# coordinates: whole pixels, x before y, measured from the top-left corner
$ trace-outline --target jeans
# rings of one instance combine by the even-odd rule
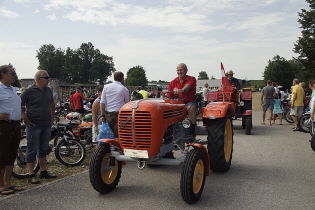
[[[36,159],[36,154],[38,158],[45,158],[47,154],[47,151],[49,147],[49,141],[51,137],[51,127],[50,125],[46,126],[34,125],[35,126],[28,127],[26,128],[27,140],[27,154],[26,159],[27,163],[31,163],[35,161]]]

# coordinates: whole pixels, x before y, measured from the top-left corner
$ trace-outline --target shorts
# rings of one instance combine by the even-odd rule
[[[26,162],[28,163],[32,163],[36,160],[36,156],[39,158],[44,158],[46,157],[49,146],[49,142],[51,137],[51,125],[45,126],[33,125],[35,126],[28,127],[26,128],[27,140],[27,153]]]
[[[21,136],[21,127],[19,122],[17,121],[13,122],[5,121],[0,120],[0,166],[13,166],[17,155],[17,151],[18,149]]]
[[[263,111],[266,111],[268,109],[272,111],[273,111],[274,107],[274,99],[264,99],[262,106]]]
[[[291,106],[290,115],[293,115],[298,117],[301,117],[303,113],[304,109],[304,107],[302,106],[296,106],[292,108]]]

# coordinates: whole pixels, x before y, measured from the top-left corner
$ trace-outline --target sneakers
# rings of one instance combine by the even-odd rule
[[[36,175],[34,174],[30,174],[32,175],[28,175],[28,182],[32,184],[39,184],[40,182],[36,177]]]
[[[48,179],[57,178],[57,176],[50,173],[51,172],[45,171],[41,171],[40,174],[40,178]]]

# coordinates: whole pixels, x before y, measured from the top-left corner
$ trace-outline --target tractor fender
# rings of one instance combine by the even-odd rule
[[[252,116],[252,110],[245,110],[247,111],[243,112],[243,116]]]
[[[202,108],[202,115],[203,119],[213,119],[222,118],[226,117],[227,114],[230,109],[232,112],[231,114],[234,116],[235,115],[232,103],[228,102],[211,102],[213,103],[209,103],[206,107]]]
[[[202,144],[194,143],[190,143],[192,144],[188,144],[188,146],[191,146],[202,151],[204,154],[206,158],[206,176],[209,176],[210,174],[210,159],[207,149]]]
[[[117,140],[113,139],[101,139],[97,141],[99,142],[106,143],[110,145],[110,146],[114,146],[118,148],[119,149],[121,154],[124,154],[122,149],[120,145]],[[126,165],[126,161],[122,161],[122,165]]]

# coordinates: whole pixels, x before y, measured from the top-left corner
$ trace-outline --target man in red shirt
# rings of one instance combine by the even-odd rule
[[[83,100],[89,100],[89,98],[85,97],[84,94],[80,93],[82,92],[80,88],[78,88],[76,92],[72,95],[72,100],[74,108],[74,111],[77,112],[81,113],[82,114],[84,113]]]
[[[168,89],[168,91],[173,91],[175,95],[178,95],[179,99],[183,100],[183,101],[186,105],[188,112],[188,118],[191,120],[192,124],[191,129],[193,136],[195,136],[196,118],[196,105],[195,101],[196,89],[196,78],[188,75],[187,74],[188,69],[186,65],[187,64],[181,63],[177,65],[177,71],[178,77],[177,77],[170,82]],[[173,95],[174,94],[170,93],[169,92],[168,97],[172,97]]]

